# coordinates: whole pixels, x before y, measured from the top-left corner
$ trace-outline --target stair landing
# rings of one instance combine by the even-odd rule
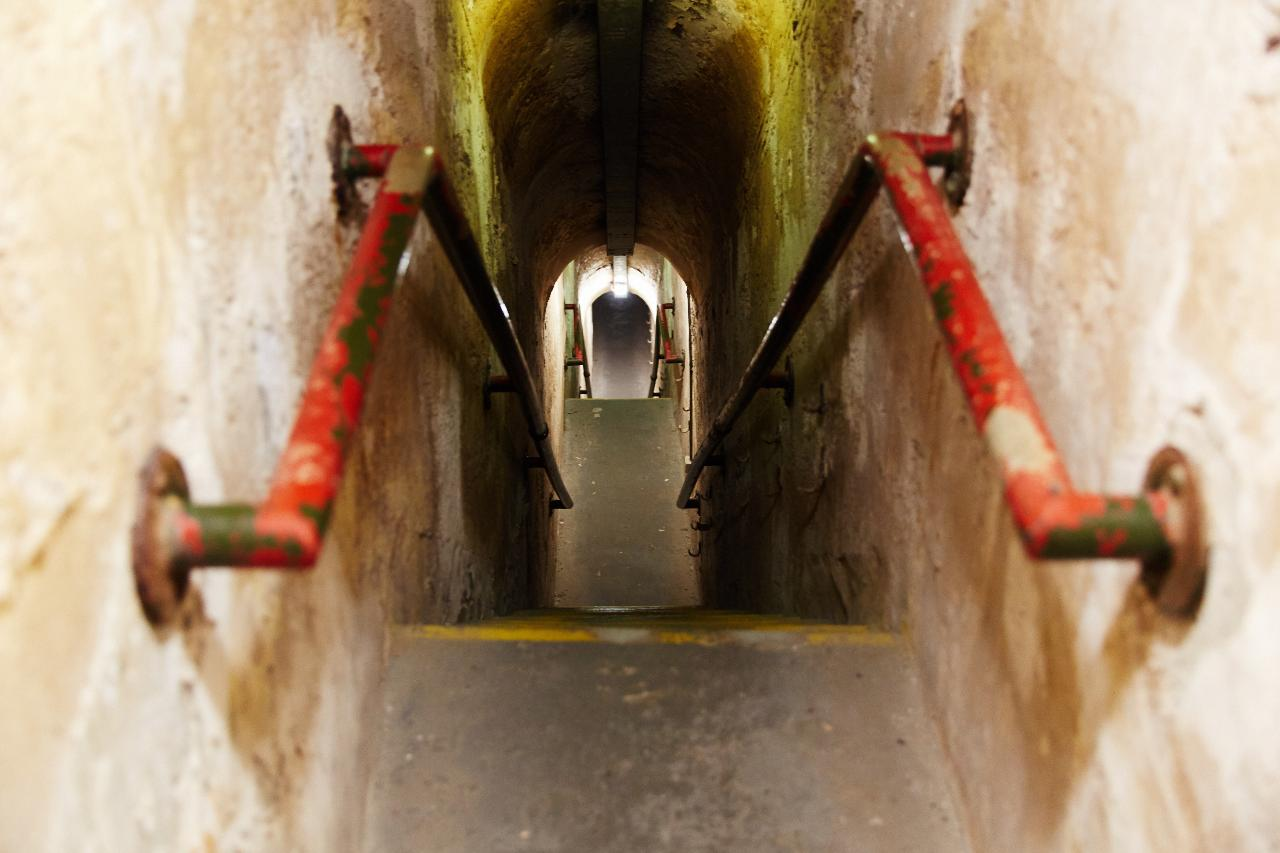
[[[681,436],[676,427],[675,400],[661,399],[576,399],[566,401],[563,474],[576,503],[573,510],[554,514],[557,531],[554,604],[564,607],[602,603],[625,605],[688,605],[701,603],[697,571],[691,552],[690,514],[674,504],[684,475]]]
[[[367,811],[369,851],[866,851],[967,851],[952,799],[943,756],[924,712],[912,658],[894,636],[862,629],[739,614],[676,608],[645,611],[593,608],[541,611],[472,625],[405,628],[397,634],[385,687],[380,753]]]

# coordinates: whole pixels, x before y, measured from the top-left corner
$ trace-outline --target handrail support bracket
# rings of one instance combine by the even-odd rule
[[[768,374],[761,384],[761,389],[783,390],[783,400],[787,408],[791,407],[794,399],[795,385],[794,371],[791,358],[789,356],[785,362],[784,369],[780,371],[774,371]]]
[[[483,403],[485,412],[492,408],[492,395],[499,394],[515,393],[516,389],[509,376],[502,374],[492,374],[492,365],[486,365],[486,372],[483,387]]]
[[[972,179],[973,150],[969,115],[964,99],[960,98],[954,103],[949,114],[947,134],[952,139],[952,151],[944,166],[944,172],[942,186],[943,193],[954,212],[961,207]]]
[[[1141,580],[1158,607],[1165,613],[1175,616],[1191,616],[1196,612],[1202,599],[1207,575],[1208,551],[1205,529],[1205,514],[1200,486],[1194,468],[1182,452],[1166,445],[1152,458],[1144,479],[1143,491],[1150,496],[1163,499],[1166,505],[1166,520],[1172,534],[1169,550],[1144,558],[1141,563]]]

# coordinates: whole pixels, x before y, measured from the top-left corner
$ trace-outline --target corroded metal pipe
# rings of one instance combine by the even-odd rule
[[[871,136],[864,145],[862,160],[879,174],[901,226],[904,243],[914,257],[951,360],[977,426],[1001,467],[1007,500],[1029,553],[1036,557],[1142,557],[1167,549],[1178,534],[1167,525],[1168,505],[1163,495],[1109,496],[1075,491],[1030,390],[1008,347],[921,156],[911,138],[891,133]]]
[[[579,305],[575,303],[566,303],[564,309],[573,313],[572,330],[572,349],[571,356],[566,362],[567,367],[581,367],[586,396],[589,399],[593,397],[589,360],[586,351],[586,340],[581,319]]]
[[[1189,465],[1177,452],[1167,448],[1155,457],[1141,494],[1116,496],[1076,491],[1031,393],[1006,344],[968,258],[952,226],[943,197],[930,179],[926,164],[953,165],[962,154],[950,136],[886,133],[869,136],[860,146],[811,245],[790,290],[734,392],[725,401],[690,465],[677,501],[681,508],[697,508],[700,500],[693,493],[703,469],[785,351],[883,184],[899,222],[904,243],[915,259],[953,366],[976,424],[1000,466],[1007,504],[1029,555],[1039,558],[1141,558],[1163,609],[1184,614],[1197,606],[1207,570],[1199,507]]]
[[[674,301],[660,304],[658,315],[658,320],[663,352],[663,361],[668,365],[683,365],[683,358],[675,355],[673,335],[671,325],[665,313],[670,310],[674,316],[675,306]]]
[[[573,506],[549,444],[549,432],[529,368],[501,300],[484,270],[483,260],[446,177],[440,157],[430,147],[359,146],[362,175],[384,174],[307,381],[298,416],[262,504],[192,505],[183,469],[175,456],[157,447],[143,468],[138,512],[133,530],[133,570],[144,612],[153,623],[165,623],[177,613],[192,569],[209,566],[306,569],[316,562],[343,472],[347,444],[359,420],[381,333],[419,211],[425,211],[508,373],[511,388],[520,397],[532,438],[561,508]]]
[[[341,166],[347,177],[353,179],[383,176],[399,146],[387,144],[367,144],[365,145],[348,145],[343,148]]]

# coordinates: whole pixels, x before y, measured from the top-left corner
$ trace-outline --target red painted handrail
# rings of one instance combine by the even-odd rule
[[[394,155],[400,146],[388,144],[377,144],[375,145],[345,145],[341,151],[341,170],[348,179],[372,177],[382,177],[388,168]]]
[[[573,317],[571,328],[571,356],[566,361],[566,367],[581,367],[586,396],[589,400],[593,395],[590,369],[588,357],[586,351],[585,336],[581,319],[579,305],[575,303],[565,303],[564,309],[572,313]]]
[[[699,508],[700,502],[693,492],[704,468],[791,341],[883,184],[900,224],[903,241],[915,259],[950,358],[978,428],[1000,466],[1006,500],[1029,555],[1041,558],[1135,557],[1178,569],[1173,590],[1166,586],[1160,602],[1169,610],[1183,612],[1196,605],[1205,574],[1195,498],[1189,491],[1186,460],[1168,450],[1158,456],[1145,491],[1135,496],[1113,496],[1075,490],[1031,393],[1006,344],[968,258],[952,226],[944,199],[927,174],[927,161],[940,165],[957,155],[952,137],[897,133],[871,135],[859,147],[788,294],[733,394],[726,401],[692,460],[677,501],[681,508]]]
[[[388,310],[419,212],[425,213],[494,346],[512,377],[512,390],[518,393],[541,464],[563,508],[573,506],[549,443],[549,432],[530,372],[503,305],[484,270],[483,261],[438,157],[430,147],[350,146],[341,153],[347,178],[383,176],[308,378],[297,419],[262,504],[192,505],[180,462],[162,448],[153,452],[143,471],[139,510],[133,531],[133,569],[144,611],[153,622],[164,623],[176,613],[193,568],[211,566],[304,569],[315,564],[341,479],[347,446],[362,412],[366,390]]]
[[[402,148],[391,158],[373,203],[309,375],[296,421],[273,477],[266,499],[259,505],[241,504],[207,505],[189,503],[185,476],[177,459],[162,449],[155,450],[144,469],[140,510],[134,528],[134,572],[144,609],[151,620],[161,622],[173,615],[185,591],[190,569],[209,565],[304,568],[315,562],[341,477],[347,442],[361,414],[369,376],[394,288],[434,165],[431,149]]]
[[[650,398],[658,396],[657,385],[658,376],[661,365],[684,365],[684,358],[675,355],[671,328],[666,316],[666,311],[671,311],[674,317],[675,305],[673,301],[659,304],[656,314],[654,334],[655,338],[654,353],[651,366],[650,388],[648,394]]]
[[[674,301],[661,304],[658,315],[659,328],[661,335],[664,362],[669,365],[678,365],[683,364],[683,358],[675,355],[674,351],[673,334],[665,312],[671,311],[674,317],[675,307]]]

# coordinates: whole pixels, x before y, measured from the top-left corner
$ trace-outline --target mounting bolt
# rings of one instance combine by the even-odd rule
[[[188,484],[180,461],[164,448],[156,447],[149,455],[139,475],[139,492],[135,521],[131,531],[132,549],[132,566],[137,592],[144,614],[153,625],[160,626],[169,623],[179,611],[189,585],[190,568],[177,558],[170,517],[176,511],[181,511],[189,501]]]
[[[1169,616],[1194,617],[1202,599],[1208,572],[1208,553],[1203,505],[1195,472],[1185,455],[1174,447],[1164,447],[1153,457],[1144,480],[1144,492],[1163,495],[1167,503],[1167,523],[1175,539],[1169,551],[1144,560],[1142,564],[1142,580],[1158,607]]]
[[[711,454],[707,457],[703,464],[703,468],[723,468],[725,464],[725,457],[722,451]],[[698,497],[690,498],[689,508],[693,508],[697,506]],[[686,474],[693,468],[692,462],[684,464],[684,470]]]
[[[947,133],[953,139],[953,152],[950,162],[946,163],[942,184],[943,192],[954,212],[961,207],[970,184],[972,175],[972,160],[973,156],[970,120],[965,101],[961,98],[955,102],[950,111]]]

